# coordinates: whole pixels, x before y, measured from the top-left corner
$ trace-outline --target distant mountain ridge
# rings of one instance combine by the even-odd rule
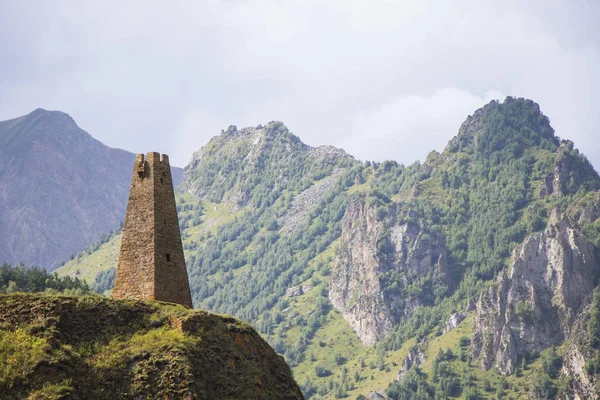
[[[124,150],[107,147],[80,128],[70,116],[62,112],[37,109],[27,115],[0,123],[0,262],[17,263],[22,262],[27,265],[35,265],[51,270],[107,233],[118,227],[123,220],[135,154]],[[182,169],[175,169],[173,178],[181,180]]]

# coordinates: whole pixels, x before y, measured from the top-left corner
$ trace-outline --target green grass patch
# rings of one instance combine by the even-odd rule
[[[68,276],[85,280],[90,286],[95,280],[96,276],[99,272],[104,271],[117,266],[121,242],[121,236],[120,234],[103,244],[95,251],[88,255],[83,253],[56,270],[55,272],[60,276]]]
[[[48,352],[50,347],[46,339],[38,336],[32,335],[29,331],[30,326],[20,327],[13,331],[0,330],[0,385],[8,385],[18,379],[26,379],[41,362],[49,359]]]

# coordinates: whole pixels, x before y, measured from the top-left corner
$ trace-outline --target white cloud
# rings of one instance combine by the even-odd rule
[[[0,64],[0,120],[15,117],[39,107],[67,111],[85,129],[105,143],[137,152],[143,146],[170,154],[177,165],[185,165],[194,150],[231,123],[241,127],[280,119],[308,144],[342,144],[359,158],[382,159],[392,157],[405,164],[424,157],[431,148],[441,149],[467,115],[486,102],[489,91],[534,99],[551,119],[559,137],[571,138],[600,167],[600,152],[595,144],[600,115],[594,108],[600,101],[600,31],[594,17],[600,14],[600,3],[589,2],[576,5],[566,0],[504,1],[501,8],[496,2],[484,0],[433,1],[335,0],[276,1],[270,0],[181,2],[117,1],[89,2],[67,0],[37,4],[35,8],[21,2],[0,2],[0,52],[8,61]]]
[[[211,115],[208,115],[197,109],[191,109],[184,118],[180,127],[176,135],[178,139],[173,148],[170,158],[177,159],[185,159],[189,161],[191,153],[199,148],[198,143],[205,144],[214,136],[220,133],[225,127]]]
[[[361,154],[364,159],[381,161],[385,159],[401,160],[408,164],[418,159],[423,160],[427,153],[432,150],[442,151],[447,141],[458,132],[458,128],[467,115],[494,99],[503,100],[505,96],[495,91],[489,91],[482,97],[457,88],[444,88],[427,97],[417,95],[397,97],[377,108],[357,113],[353,118],[352,135],[338,144],[352,154]]]

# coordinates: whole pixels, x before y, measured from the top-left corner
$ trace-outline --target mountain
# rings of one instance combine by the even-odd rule
[[[0,396],[4,399],[115,399],[149,398],[156,399],[249,399],[258,398],[281,399],[304,399],[287,365],[250,326],[230,317],[216,315],[203,311],[192,311],[179,306],[148,302],[104,299],[99,297],[75,297],[22,294],[0,295],[0,318],[3,322],[0,333],[2,367],[0,371]]]
[[[123,222],[135,154],[126,151],[107,147],[78,127],[71,117],[61,112],[38,109],[27,115],[0,123],[0,262],[4,261],[14,264],[21,262],[27,265],[35,265],[51,270],[70,257],[93,243],[119,226]],[[174,170],[174,179],[182,173]]]
[[[187,168],[177,201],[194,306],[237,316],[253,324],[278,353],[284,355],[307,398],[469,398],[595,398],[600,377],[600,302],[595,300],[600,272],[600,177],[571,141],[559,139],[537,104],[530,100],[509,97],[502,102],[492,101],[468,117],[442,152],[432,151],[424,162],[405,166],[393,161],[362,163],[337,148],[306,146],[280,122],[241,129],[231,126],[196,153]],[[116,236],[92,251],[82,253],[59,270],[59,274],[84,277],[100,291],[110,289],[110,268],[115,266],[120,237]]]

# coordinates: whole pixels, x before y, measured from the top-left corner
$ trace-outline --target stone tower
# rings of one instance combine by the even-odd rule
[[[116,276],[112,294],[112,298],[128,298],[144,300],[155,300],[181,304],[191,308],[192,303],[179,227],[172,180],[168,156],[153,152],[147,154],[146,159],[142,153],[136,157],[124,226]]]

